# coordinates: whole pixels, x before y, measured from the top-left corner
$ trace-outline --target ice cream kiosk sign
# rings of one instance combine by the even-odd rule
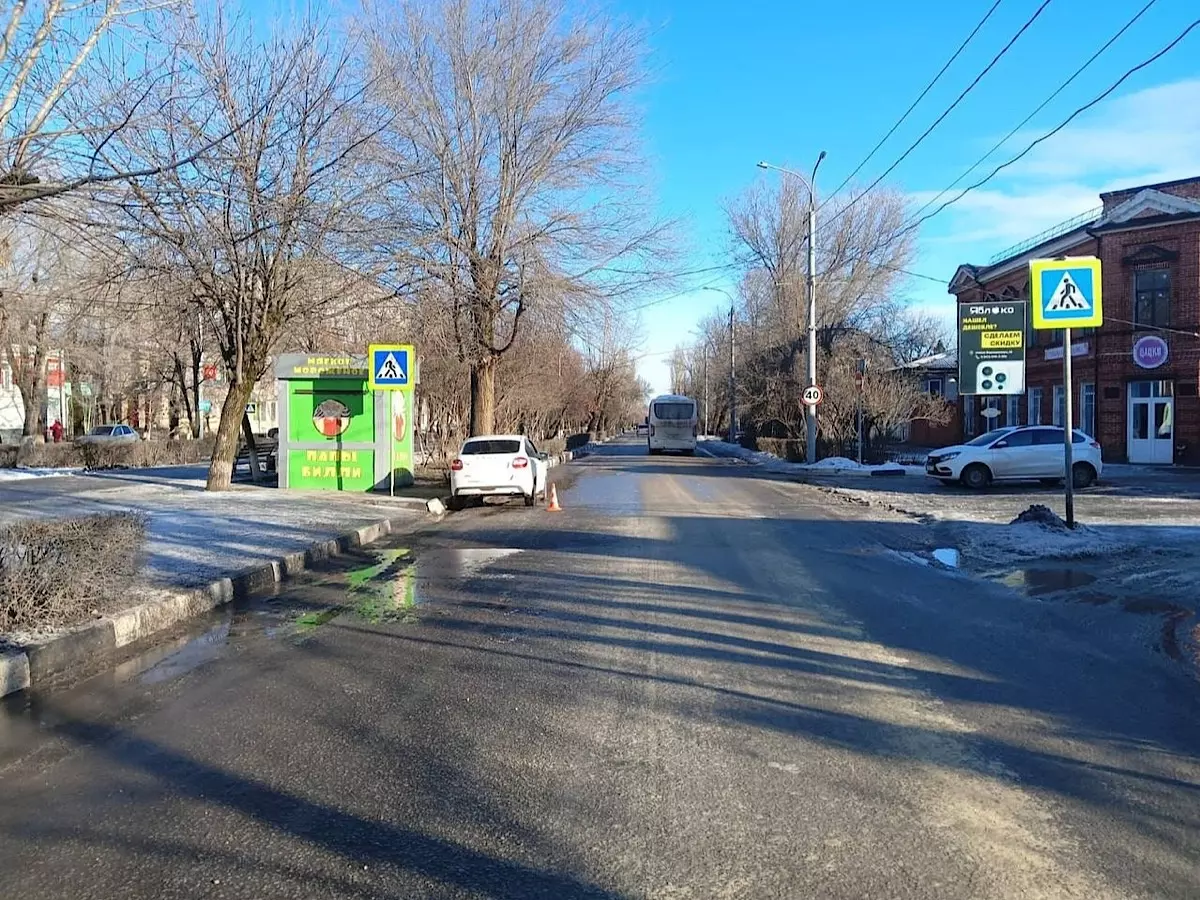
[[[316,490],[363,491],[388,488],[394,475],[396,485],[413,483],[412,392],[383,393],[370,390],[367,357],[342,354],[285,354],[278,359],[276,371],[280,416],[279,473],[281,488]]]

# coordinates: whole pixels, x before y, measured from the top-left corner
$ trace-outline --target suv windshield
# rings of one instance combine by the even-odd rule
[[[460,455],[505,454],[512,454],[520,452],[520,441],[514,440],[485,439],[465,443]]]
[[[694,415],[695,407],[694,403],[678,402],[655,402],[653,406],[653,416],[660,420],[690,420]]]
[[[1009,432],[1012,428],[1003,428],[990,431],[970,441],[966,442],[965,446],[978,447],[982,447],[987,446]]]

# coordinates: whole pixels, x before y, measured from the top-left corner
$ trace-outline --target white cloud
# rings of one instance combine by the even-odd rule
[[[1026,240],[1056,225],[1100,205],[1100,192],[1200,175],[1200,79],[1189,79],[1152,87],[1107,101],[1032,150],[1029,155],[1001,173],[987,187],[971,191],[931,222],[925,239],[947,251],[970,254],[979,263],[1012,244]],[[964,181],[969,184],[1044,132],[1040,129],[1017,134],[1003,149]],[[920,207],[937,194],[933,191],[913,193],[910,198]],[[956,195],[958,187],[937,203]]]

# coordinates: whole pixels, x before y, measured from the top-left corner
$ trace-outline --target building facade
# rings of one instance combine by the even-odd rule
[[[1102,443],[1105,460],[1149,464],[1200,464],[1200,181],[1199,177],[1101,194],[1102,207],[1005,252],[987,266],[960,265],[948,289],[960,304],[988,300],[1029,298],[1029,261],[1041,258],[1094,255],[1102,262],[1104,321],[1099,329],[1073,329],[1070,349],[1063,346],[1063,331],[1030,331],[1028,345],[1025,395],[959,397],[963,435],[968,438],[1000,425],[1064,423],[1063,354],[1070,351],[1073,365],[1073,424]]]

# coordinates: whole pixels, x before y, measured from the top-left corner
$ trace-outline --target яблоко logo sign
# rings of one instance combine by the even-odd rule
[[[344,433],[349,426],[352,415],[349,408],[341,401],[335,398],[329,398],[322,401],[313,412],[313,422],[316,429],[321,435],[327,438],[335,438]]]
[[[1145,369],[1152,369],[1157,368],[1165,363],[1168,357],[1168,346],[1165,340],[1157,335],[1147,335],[1138,339],[1133,346],[1133,359],[1138,366]]]

